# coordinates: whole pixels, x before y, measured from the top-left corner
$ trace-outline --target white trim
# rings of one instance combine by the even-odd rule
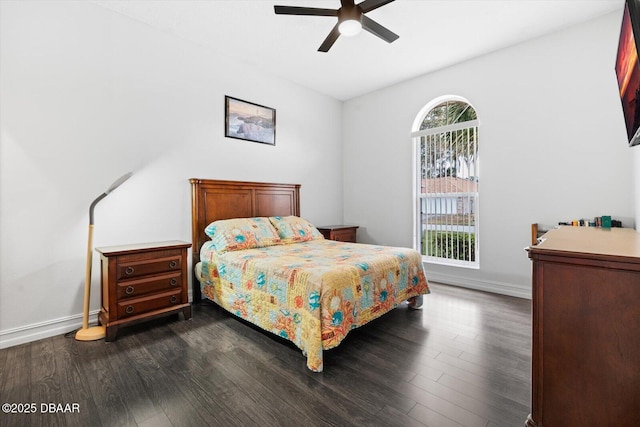
[[[440,265],[459,267],[479,270],[480,266],[478,261],[470,261],[458,260],[451,258],[443,258],[432,256],[422,255],[422,259],[424,263],[428,263]]]
[[[6,348],[47,338],[68,333],[82,328],[82,314],[74,315],[46,321],[2,331],[0,331],[0,349]],[[98,314],[100,310],[97,309],[89,313],[89,325],[98,324]],[[188,297],[190,303],[192,300],[192,290],[189,286]]]
[[[412,147],[413,151],[412,162],[413,179],[412,185],[413,213],[413,248],[421,252],[420,246],[421,246],[420,232],[419,231],[421,226],[420,221],[420,216],[417,214],[420,208],[422,197],[418,196],[418,189],[421,188],[421,179],[419,170],[420,164],[418,158],[420,150],[418,140],[412,137]]]
[[[493,293],[494,293],[532,300],[532,292],[531,288],[525,288],[508,283],[504,283],[492,281],[473,279],[453,275],[431,272],[426,267],[427,278],[430,282],[446,284],[468,288]]]
[[[67,333],[78,329],[82,327],[82,313],[74,315],[46,321],[2,331],[0,331],[0,349],[6,348],[38,340]],[[100,310],[96,310],[90,313],[89,320],[89,324],[97,323],[97,315]]]
[[[435,193],[420,193],[420,199],[425,199],[429,196],[434,197],[449,197],[453,198],[460,197],[474,197],[479,193],[477,192],[445,192],[439,193],[433,192]]]
[[[412,127],[412,132],[419,131],[423,120],[430,111],[438,105],[446,101],[459,101],[468,104],[477,111],[470,102],[466,98],[456,95],[443,95],[432,100],[423,107],[418,114],[414,120]]]
[[[427,136],[435,134],[445,133],[468,128],[479,127],[479,120],[475,119],[477,120],[466,121],[438,127],[434,128],[424,129],[426,130],[416,131],[411,133],[411,137],[415,138],[416,137]]]

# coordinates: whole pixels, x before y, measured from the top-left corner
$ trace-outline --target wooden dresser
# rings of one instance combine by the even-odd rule
[[[191,306],[188,300],[187,251],[192,244],[180,241],[169,241],[165,242],[96,248],[101,255],[102,293],[102,306],[99,316],[100,323],[106,327],[106,341],[114,341],[119,327],[136,322],[176,313],[182,311],[185,319],[191,319]]]
[[[604,426],[636,426],[640,421],[640,234],[634,230],[621,228],[605,229],[585,227],[563,227],[546,232],[538,245],[527,248],[533,264],[533,342],[532,365],[532,413],[526,421],[527,427]]]
[[[338,241],[349,242],[355,243],[358,226],[342,225],[332,225],[328,226],[322,226],[317,228],[323,235],[326,239]]]

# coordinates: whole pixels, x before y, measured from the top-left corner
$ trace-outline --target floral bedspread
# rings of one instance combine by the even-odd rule
[[[361,244],[346,243],[320,239],[306,242],[227,252],[220,254],[210,249],[207,242],[201,250],[199,276],[203,296],[215,302],[230,312],[292,342],[306,354],[308,368],[319,373],[323,368],[323,350],[337,346],[350,331],[378,317],[396,307],[408,298],[429,292],[420,254],[412,249]]]

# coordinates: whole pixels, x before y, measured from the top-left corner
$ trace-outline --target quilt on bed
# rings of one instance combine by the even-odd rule
[[[323,371],[323,351],[337,346],[350,331],[386,313],[408,298],[429,292],[420,254],[411,249],[339,242],[319,239],[305,242],[217,253],[211,242],[206,242],[201,251],[199,272],[202,294],[232,313],[292,342],[306,354],[308,367],[314,371]]]

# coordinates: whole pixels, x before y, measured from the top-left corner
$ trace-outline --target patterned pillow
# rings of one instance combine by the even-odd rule
[[[276,229],[283,243],[292,243],[308,241],[318,239],[324,239],[323,235],[309,222],[302,218],[295,216],[278,217],[270,217],[269,219]]]
[[[242,218],[214,221],[205,228],[205,233],[210,237],[215,250],[219,253],[238,250],[270,246],[280,244],[281,240],[277,232],[268,219],[269,218]]]

